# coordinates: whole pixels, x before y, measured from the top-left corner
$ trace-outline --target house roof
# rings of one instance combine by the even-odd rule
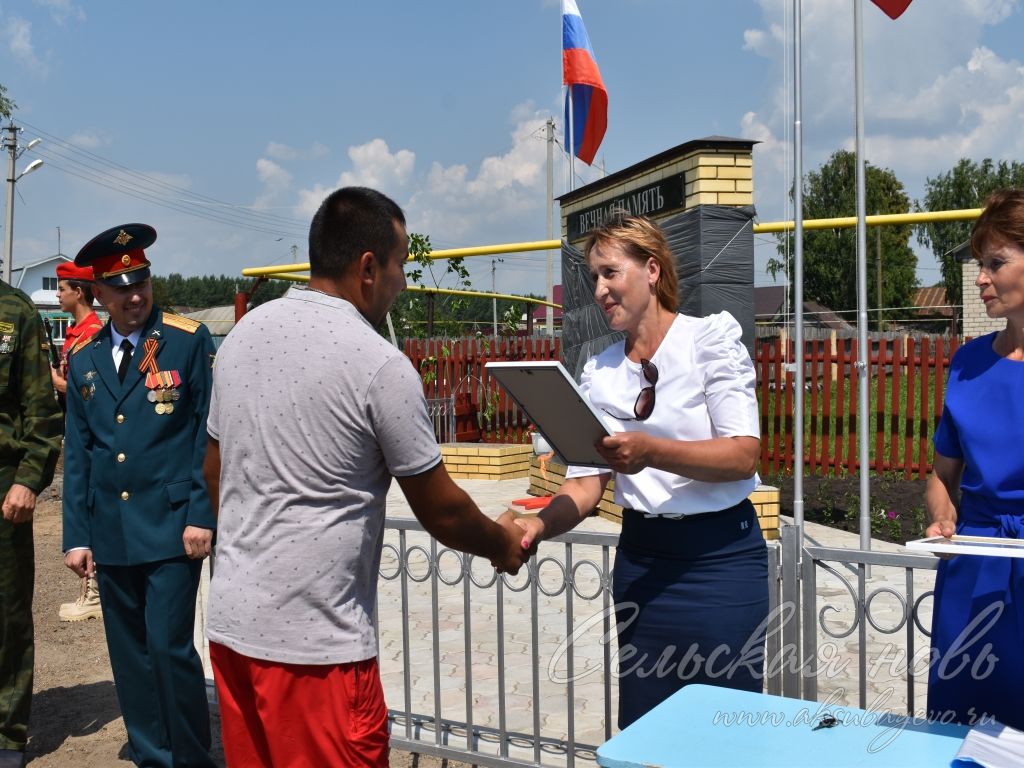
[[[916,316],[945,317],[949,318],[953,316],[953,309],[949,305],[945,287],[941,285],[934,285],[916,289],[912,295],[911,302],[912,311]]]
[[[546,322],[547,305],[533,305],[534,307],[532,314],[535,322]],[[562,285],[553,285],[553,299],[554,303],[562,305]],[[554,320],[561,320],[563,316],[563,312],[562,307],[555,307],[553,315]]]
[[[235,324],[235,310],[234,305],[226,305],[222,306],[212,307],[185,314],[184,316],[205,324],[212,336],[226,336]]]
[[[755,322],[768,323],[783,323],[787,321],[786,296],[786,286],[763,286],[754,288]],[[847,330],[854,327],[831,309],[816,301],[804,300],[803,307],[805,322],[809,325],[837,330]]]
[[[808,320],[812,325],[837,330],[848,330],[855,327],[852,325],[831,309],[818,302],[808,300],[804,302],[804,310],[805,316],[809,316]]]
[[[754,312],[756,318],[770,319],[776,317],[783,309],[786,291],[786,286],[765,286],[754,288]]]

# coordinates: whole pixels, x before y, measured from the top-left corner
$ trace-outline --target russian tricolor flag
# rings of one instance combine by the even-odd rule
[[[566,132],[572,126],[572,153],[589,165],[594,159],[605,133],[607,125],[607,95],[576,0],[562,0],[563,57],[563,82],[568,88],[566,97],[565,116]],[[569,113],[572,109],[572,121]]]

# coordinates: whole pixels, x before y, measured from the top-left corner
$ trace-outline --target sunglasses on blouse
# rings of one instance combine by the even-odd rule
[[[606,413],[622,421],[634,420],[643,421],[647,419],[652,415],[655,405],[655,387],[658,381],[659,373],[655,364],[646,358],[640,360],[642,373],[647,384],[639,393],[634,404],[634,419],[619,417],[604,409]]]

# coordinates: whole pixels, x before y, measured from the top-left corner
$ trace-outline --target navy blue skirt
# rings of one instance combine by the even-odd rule
[[[626,509],[615,560],[613,584],[619,648],[618,667],[619,714],[618,725],[621,730],[687,684],[701,683],[757,692],[762,691],[766,621],[769,606],[767,551],[753,505],[747,500],[727,510],[682,518],[646,517],[641,513]]]

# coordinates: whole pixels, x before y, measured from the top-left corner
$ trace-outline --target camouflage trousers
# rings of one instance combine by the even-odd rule
[[[34,549],[32,523],[14,524],[0,518],[0,749],[24,750],[27,739],[33,680],[34,646],[32,611],[32,601],[34,577]]]

